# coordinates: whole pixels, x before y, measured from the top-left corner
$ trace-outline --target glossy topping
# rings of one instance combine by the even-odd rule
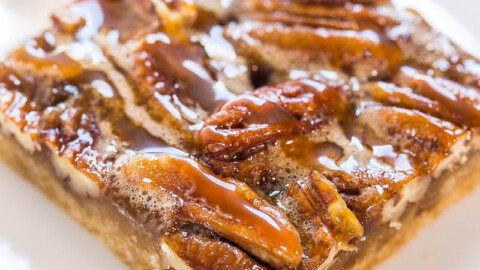
[[[382,29],[386,26],[398,25],[398,23],[395,19],[385,14],[382,14],[382,10],[374,7],[347,3],[340,3],[336,6],[326,6],[314,1],[309,2],[277,0],[273,1],[247,1],[249,8],[259,13],[253,15],[254,19],[263,21],[280,22],[287,24],[302,24],[317,27],[323,27],[348,30],[356,30],[373,28],[374,29]]]
[[[31,39],[26,42],[25,45],[12,52],[9,56],[9,61],[17,61],[33,67],[32,68],[37,72],[48,70],[54,75],[57,73],[63,79],[72,79],[82,74],[83,68],[82,64],[72,58],[63,51],[55,51],[56,46],[56,42],[53,34],[47,32],[35,39]]]
[[[356,75],[361,79],[387,76],[395,72],[403,60],[402,52],[397,45],[386,37],[370,29],[357,31],[349,30],[340,30],[320,27],[316,28],[295,24],[291,26],[277,23],[244,22],[246,23],[229,26],[227,34],[240,50],[244,47],[249,47],[268,61],[275,65],[285,62],[289,63],[295,61],[295,58],[286,60],[278,57],[275,53],[285,53],[302,60],[316,65],[320,68],[330,68],[339,69],[348,74]],[[310,69],[309,65],[303,66],[302,62],[290,64]]]
[[[226,242],[220,241],[220,240],[203,236],[185,233],[174,233],[162,239],[168,246],[171,249],[191,267],[194,269],[210,269],[214,270],[229,269],[249,269],[254,270],[267,269],[267,268],[258,263],[238,248]]]
[[[355,249],[365,230],[398,221],[407,205],[419,201],[432,179],[461,162],[477,142],[479,120],[478,63],[432,30],[415,14],[397,13],[387,1],[375,0],[338,1],[334,0],[185,1],[80,0],[53,15],[55,27],[13,52],[0,70],[0,123],[30,150],[48,154],[59,176],[78,194],[95,197],[104,196],[159,240],[161,252],[168,248],[184,265],[194,268],[238,268],[243,269],[284,268],[307,269],[328,268],[339,255]]]
[[[41,115],[40,106],[35,102],[29,101],[29,98],[36,92],[36,83],[34,78],[30,76],[25,77],[21,76],[5,65],[0,65],[0,111],[2,112],[2,116],[0,119],[6,122],[7,120],[13,122],[21,132],[27,133],[33,142],[37,138],[40,132],[39,124]],[[31,145],[30,147],[38,148],[38,145]]]
[[[383,133],[379,135],[369,128],[370,124],[360,125],[355,121],[354,130],[359,129],[366,132],[354,132],[350,133],[351,138],[345,136],[342,131],[331,127],[320,133],[322,137],[308,136],[303,136],[283,142],[279,150],[288,158],[288,166],[296,169],[298,174],[303,170],[307,171],[316,170],[320,172],[331,181],[348,206],[362,224],[369,224],[378,218],[386,202],[394,197],[402,190],[404,186],[417,177],[418,173],[413,166],[414,162],[410,158],[409,153],[398,152],[391,144],[390,138]],[[371,114],[360,118],[368,122],[379,122],[376,114]]]
[[[233,158],[239,153],[248,151],[259,145],[276,141],[280,137],[286,136],[289,137],[300,133],[301,128],[300,124],[294,116],[282,107],[272,102],[251,96],[247,96],[228,103],[222,107],[221,111],[207,120],[200,134],[200,142],[205,148],[206,152],[221,156],[228,155]]]
[[[82,108],[71,107],[62,112],[57,115],[55,114],[49,116],[49,121],[44,131],[45,143],[51,147],[55,154],[70,161],[74,166],[85,174],[91,179],[95,181],[99,186],[103,186],[105,173],[106,173],[110,164],[104,162],[102,155],[94,148],[100,134],[99,128],[96,123],[95,115]]]
[[[148,35],[137,50],[135,57],[135,71],[139,82],[141,99],[151,107],[155,107],[155,102],[163,104],[166,107],[173,107],[170,111],[177,118],[183,118],[191,122],[196,122],[200,116],[195,108],[200,107],[209,112],[213,112],[220,104],[233,97],[223,84],[215,81],[209,71],[204,65],[205,53],[201,47],[193,44],[178,44],[163,33],[157,33]]]
[[[335,236],[340,246],[348,246],[350,241],[355,238],[360,238],[363,234],[363,228],[356,218],[347,206],[331,182],[324,176],[315,170],[309,177],[309,183],[304,188],[304,192],[311,202],[316,211],[321,212],[325,212],[324,220],[335,234]]]
[[[360,120],[374,129],[378,136],[385,140],[389,144],[409,154],[416,161],[415,163],[420,171],[430,171],[449,154],[453,147],[460,141],[464,139],[466,131],[459,127],[449,122],[415,111],[392,107],[373,106],[367,108],[360,116]],[[375,119],[375,121],[370,120]]]
[[[44,117],[43,121],[42,140],[55,155],[66,160],[77,170],[85,175],[99,187],[103,188],[108,184],[106,179],[113,162],[115,156],[121,147],[118,139],[127,139],[115,137],[112,131],[123,114],[121,102],[117,100],[116,90],[104,73],[100,71],[86,71],[73,80],[64,82],[56,86],[53,96],[58,96],[56,104],[50,104],[49,112]]]
[[[333,143],[329,142],[321,142],[317,143],[313,142],[307,138],[303,137],[299,137],[295,139],[283,142],[282,145],[283,150],[287,156],[292,158],[304,166],[313,167],[317,166],[323,162],[328,163],[334,163],[343,157],[343,148]]]
[[[349,66],[360,60],[366,55],[368,55],[386,65],[387,68],[393,68],[401,62],[401,55],[399,50],[392,44],[386,42],[374,32],[366,30],[358,32],[323,29],[319,28],[314,30],[298,27],[289,27],[273,25],[268,27],[269,32],[254,28],[250,32],[251,36],[263,42],[277,44],[283,48],[292,49],[300,49],[305,52],[316,53],[327,53],[329,58],[330,63],[337,67],[347,68]]]
[[[401,72],[395,80],[399,85],[411,88],[415,93],[423,96],[431,100],[440,107],[441,112],[447,119],[462,125],[470,127],[478,127],[480,124],[480,95],[476,89],[469,88],[449,80],[441,78],[433,78],[418,71],[412,68],[404,67]]]
[[[330,117],[341,118],[348,114],[348,105],[346,99],[346,94],[341,87],[331,86],[318,81],[307,79],[288,82],[274,87],[266,87],[258,89],[250,95],[238,98],[226,104],[216,113],[207,120],[199,135],[200,143],[207,155],[232,158],[246,156],[257,147],[274,142],[282,138],[287,138],[314,130],[328,122]]]
[[[25,45],[8,56],[8,63],[18,71],[6,67],[1,70],[7,80],[4,84],[6,91],[2,101],[7,106],[9,96],[14,93],[18,100],[10,104],[6,115],[10,115],[13,111],[18,116],[27,114],[21,118],[28,121],[23,124],[18,122],[21,132],[30,136],[36,146],[35,150],[46,149],[52,152],[52,161],[60,178],[64,178],[71,174],[68,181],[72,183],[73,189],[82,195],[99,196],[99,190],[106,186],[106,177],[113,162],[113,158],[121,146],[116,144],[117,138],[105,139],[105,136],[112,136],[109,125],[122,116],[122,104],[117,99],[116,89],[104,72],[100,71],[87,69],[90,58],[74,60],[65,53],[70,48],[63,44],[57,44],[56,38],[51,32],[46,32],[41,36],[27,41]],[[28,71],[24,71],[25,66]]]
[[[354,1],[348,0],[291,0],[291,2],[295,2],[311,4],[322,4],[339,5],[347,3],[357,3],[371,5],[375,5],[384,4],[389,2],[389,0],[352,0]]]
[[[352,239],[361,237],[363,234],[363,228],[353,214],[348,208],[334,186],[327,178],[317,171],[313,171],[306,181],[298,181],[292,184],[288,192],[293,193],[301,192],[304,195],[296,195],[299,200],[308,200],[310,207],[306,206],[305,207],[313,209],[317,215],[319,215],[324,223],[329,227],[334,236],[339,246],[348,249]]]
[[[78,39],[89,39],[95,36],[100,30],[111,31],[111,38],[115,37],[114,41],[127,41],[157,27],[158,21],[153,11],[153,7],[151,1],[141,0],[137,1],[121,0],[80,0],[70,5],[66,8],[58,11],[52,16],[53,20],[58,28],[66,33],[75,34]]]
[[[179,158],[167,155],[159,155],[155,156],[140,156],[132,158],[122,167],[128,181],[133,181],[147,190],[154,190],[161,193],[166,192],[175,198],[178,204],[177,208],[179,219],[199,223],[217,232],[228,239],[237,243],[262,259],[277,266],[294,266],[300,263],[302,252],[297,232],[283,213],[270,206],[256,195],[247,185],[232,179],[223,179],[214,175],[205,167],[196,161],[186,158]]]

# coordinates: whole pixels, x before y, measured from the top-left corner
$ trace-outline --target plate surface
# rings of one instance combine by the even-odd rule
[[[50,202],[34,187],[6,166],[0,163],[0,270],[76,270],[127,269],[110,251]],[[476,211],[480,203],[480,188],[446,211],[434,222],[424,228],[418,236],[408,244],[395,256],[381,265],[379,269],[383,270],[418,269],[432,270],[463,269],[480,269],[480,217],[480,211]],[[413,4],[424,15],[426,19],[455,40],[472,53],[480,54],[480,44],[477,40],[480,35],[480,21],[477,14],[480,9],[480,1],[474,0],[395,0],[400,4]],[[0,0],[0,55],[3,55],[28,36],[34,35],[49,25],[48,16],[54,8],[60,6],[69,0]]]

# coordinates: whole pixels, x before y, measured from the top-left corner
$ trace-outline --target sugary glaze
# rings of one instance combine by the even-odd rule
[[[428,26],[415,12],[397,10],[387,1],[326,1],[262,0],[232,1],[226,6],[214,0],[185,1],[79,0],[53,14],[54,26],[11,53],[0,69],[0,124],[29,151],[41,153],[50,159],[60,179],[67,179],[68,187],[78,194],[96,199],[108,198],[119,210],[142,226],[158,240],[159,253],[167,247],[190,267],[197,269],[262,269],[266,268],[325,269],[333,265],[339,255],[355,251],[364,239],[364,234],[382,226],[399,227],[402,215],[410,204],[420,201],[438,176],[464,162],[469,154],[477,150],[480,119],[480,77],[475,72],[478,62]]]

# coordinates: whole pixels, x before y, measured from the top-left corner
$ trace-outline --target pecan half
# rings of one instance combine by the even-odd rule
[[[161,119],[165,117],[165,110],[159,110],[159,106],[166,108],[171,115],[178,119],[184,119],[192,123],[197,122],[206,112],[213,112],[222,104],[235,96],[227,90],[224,85],[214,80],[208,68],[204,64],[207,58],[206,53],[203,48],[195,44],[180,42],[174,40],[162,33],[152,33],[142,40],[140,45],[135,52],[134,68],[136,72],[134,76],[139,86],[136,93],[139,103],[145,104],[150,113],[156,118]]]
[[[336,5],[340,5],[348,3],[355,3],[373,5],[377,5],[384,4],[390,2],[389,0],[289,0],[292,2],[297,2],[311,4],[323,4]]]
[[[356,5],[341,3],[334,6],[327,6],[317,1],[295,1],[275,0],[273,1],[246,1],[246,10],[248,10],[244,16],[251,17],[255,20],[267,22],[280,22],[287,25],[300,24],[316,27],[324,27],[328,28],[349,30],[372,29],[383,30],[385,26],[393,26],[400,23],[393,18],[381,12],[382,11],[374,7],[362,5]]]
[[[398,75],[393,79],[397,84],[404,87],[410,87],[414,93],[422,96],[430,100],[433,105],[430,110],[430,106],[422,107],[426,104],[419,104],[413,108],[429,113],[432,112],[437,116],[441,117],[460,125],[470,127],[480,127],[480,95],[476,89],[468,88],[455,82],[441,78],[434,78],[424,74],[417,70],[409,67],[403,67]]]
[[[372,63],[377,62],[377,64],[389,68],[393,68],[399,64],[402,59],[400,50],[391,42],[389,42],[373,32],[367,30],[358,32],[336,30],[317,28],[319,29],[311,29],[298,26],[288,27],[284,26],[270,25],[267,30],[253,27],[250,33],[251,36],[263,42],[275,44],[284,48],[297,49],[312,53],[328,53],[332,65],[345,68],[365,58],[371,58]]]
[[[87,176],[88,182],[92,182],[101,189],[105,186],[105,173],[111,165],[107,158],[107,155],[103,153],[96,148],[100,141],[101,133],[95,113],[86,106],[79,104],[71,104],[71,107],[64,110],[54,110],[45,116],[44,125],[42,132],[42,140],[49,148],[53,152],[55,157],[66,161],[83,174]]]
[[[292,65],[300,59],[310,65],[299,66],[307,70],[312,64],[320,68],[337,68],[341,69],[349,74],[353,74],[362,79],[389,76],[396,72],[403,61],[403,54],[399,47],[394,42],[384,35],[371,29],[357,31],[353,30],[343,30],[295,24],[291,25],[255,21],[229,25],[226,35],[237,48],[240,53],[257,54],[273,66],[281,69]],[[279,53],[285,54],[285,57],[278,57]]]
[[[245,184],[233,179],[226,179],[220,178],[211,173],[206,167],[194,160],[186,158],[179,158],[168,155],[138,156],[131,158],[124,163],[121,168],[126,180],[138,186],[147,191],[152,191],[160,197],[165,196],[176,200],[176,209],[173,209],[179,222],[191,222],[201,224],[243,247],[252,254],[277,267],[291,267],[299,264],[302,257],[302,250],[298,234],[293,226],[284,214],[263,200]]]
[[[107,0],[79,0],[72,3],[52,15],[52,19],[57,29],[66,34],[75,35],[80,39],[89,39],[93,37],[103,30],[107,31],[114,30],[118,31],[118,41],[123,42],[127,41],[139,36],[143,36],[147,31],[154,29],[158,26],[159,21],[154,12],[152,2],[149,0],[125,1]]]
[[[361,114],[359,118],[360,121],[370,127],[387,143],[407,154],[415,161],[416,170],[430,172],[434,171],[440,163],[444,161],[445,157],[451,154],[457,146],[461,146],[459,143],[465,140],[467,136],[467,131],[447,121],[430,116],[415,110],[409,110],[395,107],[369,106]]]
[[[350,241],[359,238],[363,236],[363,228],[355,216],[350,210],[332,183],[327,178],[317,171],[313,171],[306,181],[303,183],[296,183],[310,203],[315,212],[321,217],[323,222],[327,225],[332,232],[339,248],[348,250],[352,248]]]
[[[12,52],[8,57],[9,61],[14,61],[25,65],[33,70],[37,74],[45,74],[46,71],[50,77],[67,80],[75,78],[81,75],[83,71],[83,67],[81,63],[73,59],[65,52],[46,51],[35,42],[34,44],[28,43]]]
[[[0,121],[5,125],[10,125],[16,127],[23,135],[18,134],[16,137],[25,136],[25,139],[17,138],[23,145],[31,151],[39,150],[40,146],[37,141],[40,133],[40,121],[42,108],[39,104],[38,100],[34,98],[37,89],[36,84],[36,80],[31,76],[22,76],[3,64],[0,67],[0,114],[1,112]]]
[[[242,96],[222,106],[220,110],[205,121],[204,127],[199,134],[200,143],[207,155],[227,159],[243,157],[267,144],[272,143],[282,138],[287,138],[314,130],[327,123],[332,119],[343,119],[348,116],[349,107],[345,90],[338,86],[327,85],[321,82],[309,79],[301,79],[288,82],[272,87],[263,87],[248,95]]]
[[[363,228],[355,216],[343,200],[332,183],[317,171],[313,171],[309,177],[291,183],[285,195],[285,201],[294,201],[295,209],[292,214],[296,216],[297,226],[303,229],[303,234],[302,241],[304,241],[305,251],[305,258],[302,264],[309,269],[321,267],[328,267],[335,255],[341,250],[350,250],[355,249],[352,240],[361,238],[363,235]]]
[[[168,247],[171,250],[177,254],[188,265],[194,269],[210,269],[214,270],[229,269],[234,269],[242,270],[246,269],[255,270],[267,269],[251,258],[248,255],[238,248],[228,243],[221,240],[199,235],[183,232],[171,234],[161,239]]]

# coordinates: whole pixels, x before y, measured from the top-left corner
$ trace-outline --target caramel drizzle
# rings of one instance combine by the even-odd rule
[[[252,203],[238,195],[242,193],[236,186],[214,175],[205,167],[196,161],[190,159],[170,158],[170,165],[173,172],[178,172],[183,176],[188,175],[191,185],[191,189],[184,196],[192,198],[202,199],[206,199],[209,204],[218,206],[221,212],[231,216],[234,220],[236,219],[254,228],[262,237],[267,239],[283,250],[288,251],[295,247],[298,241],[292,231],[285,228],[285,224],[279,221],[276,216],[262,211],[253,205]],[[301,251],[296,250],[295,253],[301,253]],[[180,196],[183,195],[176,193]]]
[[[184,219],[202,223],[245,247],[253,247],[257,245],[281,258],[288,258],[289,263],[298,264],[302,253],[298,235],[284,215],[263,202],[245,184],[229,179],[224,179],[215,175],[199,162],[189,158],[182,158],[169,155],[159,155],[150,157],[135,157],[128,165],[129,174],[142,181],[146,185],[153,185],[169,192],[180,200],[180,209],[181,215]],[[201,207],[217,213],[218,217],[212,216],[206,213],[202,214]],[[250,241],[256,241],[255,245]]]

